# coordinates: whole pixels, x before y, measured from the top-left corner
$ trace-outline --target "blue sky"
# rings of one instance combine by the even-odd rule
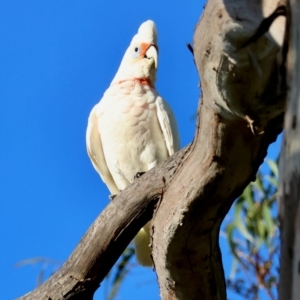
[[[90,110],[99,100],[115,74],[127,46],[141,23],[148,19],[154,20],[157,24],[159,39],[159,67],[157,89],[173,108],[178,121],[182,147],[192,141],[195,129],[195,115],[200,91],[198,87],[199,78],[191,54],[187,49],[186,43],[192,43],[194,29],[202,11],[204,1],[152,1],[148,3],[139,1],[75,1],[13,1],[3,0],[0,4],[0,59],[1,63],[0,78],[0,126],[1,150],[0,155],[1,235],[0,280],[2,288],[1,299],[13,299],[33,289],[40,269],[40,265],[30,265],[19,268],[13,267],[16,263],[25,259],[41,256],[62,262],[67,258],[89,226],[108,203],[108,191],[93,168],[86,153],[85,134],[87,120]],[[155,274],[150,270],[137,267],[126,281],[118,299],[159,299]],[[223,255],[225,266],[229,267],[228,250],[221,238],[221,243],[225,248]],[[273,158],[278,151],[278,142],[272,149]],[[99,290],[95,299],[103,299],[103,291]]]

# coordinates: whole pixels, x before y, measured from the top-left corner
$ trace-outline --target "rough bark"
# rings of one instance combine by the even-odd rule
[[[274,25],[272,34],[258,34],[258,38],[251,39],[265,16],[270,14],[276,7],[276,1],[265,1],[263,8],[260,1],[231,1],[209,0],[203,16],[195,31],[194,44],[194,56],[201,79],[202,91],[202,100],[199,106],[196,134],[192,145],[176,154],[161,165],[148,172],[114,199],[93,224],[63,267],[38,289],[19,299],[53,299],[92,299],[94,292],[122,252],[141,227],[152,217],[154,207],[158,206],[154,213],[152,246],[154,263],[160,286],[162,299],[226,299],[225,281],[218,241],[220,225],[235,198],[240,194],[250,181],[255,179],[255,175],[266,154],[269,144],[273,142],[282,129],[284,102],[284,97],[278,97],[278,67],[276,57],[280,48],[277,43],[281,37],[279,33],[280,25]]]
[[[209,0],[194,36],[194,56],[201,79],[203,97],[200,105],[197,132],[189,154],[184,162],[184,166],[177,172],[168,189],[153,222],[153,255],[161,292],[161,299],[226,299],[226,291],[220,251],[218,242],[220,224],[234,200],[240,194],[250,181],[255,179],[255,175],[266,154],[269,144],[274,141],[281,130],[285,98],[278,93],[278,73],[277,56],[279,49],[278,45],[270,35],[264,35],[248,44],[263,19],[263,13],[260,1],[229,1]],[[278,39],[283,37],[282,20],[278,20],[277,29],[273,27]],[[264,10],[270,14],[276,7],[276,3],[265,2]],[[280,38],[279,27],[282,33]]]
[[[294,300],[299,299],[300,291],[300,89],[299,85],[300,81],[300,39],[299,41],[300,29],[299,21],[300,19],[300,2],[295,0],[290,0],[290,12],[291,22],[289,40],[289,50],[287,68],[287,81],[289,85],[289,89],[288,102],[284,125],[285,130],[280,161],[280,182],[279,189],[280,211],[281,233],[281,249],[280,272],[279,299],[282,300],[289,299]]]

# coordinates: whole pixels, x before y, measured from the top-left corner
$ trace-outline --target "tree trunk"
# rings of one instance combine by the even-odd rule
[[[299,85],[300,81],[300,42],[299,38],[300,32],[300,1],[290,0],[290,14],[291,20],[289,40],[289,50],[287,66],[287,81],[289,85],[289,89],[288,102],[284,125],[285,130],[280,161],[280,177],[279,194],[280,206],[281,240],[280,280],[279,291],[279,299],[283,300],[287,299],[298,300],[300,293],[300,89]]]
[[[282,23],[275,22],[271,29],[272,35],[264,33],[264,28],[257,30],[265,16],[270,15],[277,6],[276,0],[265,1],[263,8],[260,1],[233,1],[209,0],[204,13],[196,29],[194,39],[194,56],[201,79],[202,91],[202,100],[199,106],[196,133],[193,143],[147,173],[118,195],[101,214],[88,231],[63,267],[39,288],[19,299],[53,299],[92,299],[94,292],[122,252],[138,231],[152,216],[155,207],[152,230],[152,244],[154,265],[158,276],[162,299],[222,299],[226,300],[226,290],[220,250],[218,242],[220,225],[235,198],[239,196],[251,180],[255,180],[255,175],[266,154],[269,144],[273,142],[282,129],[285,98],[279,95],[277,87],[279,82],[277,58],[281,41]]]

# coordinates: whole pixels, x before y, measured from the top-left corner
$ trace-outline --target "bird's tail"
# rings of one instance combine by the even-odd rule
[[[150,222],[148,222],[138,233],[134,239],[136,248],[136,256],[137,260],[141,265],[146,266],[152,266],[153,264],[151,257],[150,238]]]

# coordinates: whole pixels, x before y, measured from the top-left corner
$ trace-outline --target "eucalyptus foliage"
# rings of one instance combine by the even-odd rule
[[[279,242],[277,192],[278,180],[278,171],[277,162],[268,159],[266,162],[269,169],[269,174],[263,174],[260,170],[256,177],[256,181],[249,184],[242,194],[237,200],[233,208],[233,219],[225,225],[228,244],[233,257],[231,273],[227,281],[228,288],[239,294],[246,299],[259,299],[263,292],[271,299],[276,299],[277,287],[279,275]]]

